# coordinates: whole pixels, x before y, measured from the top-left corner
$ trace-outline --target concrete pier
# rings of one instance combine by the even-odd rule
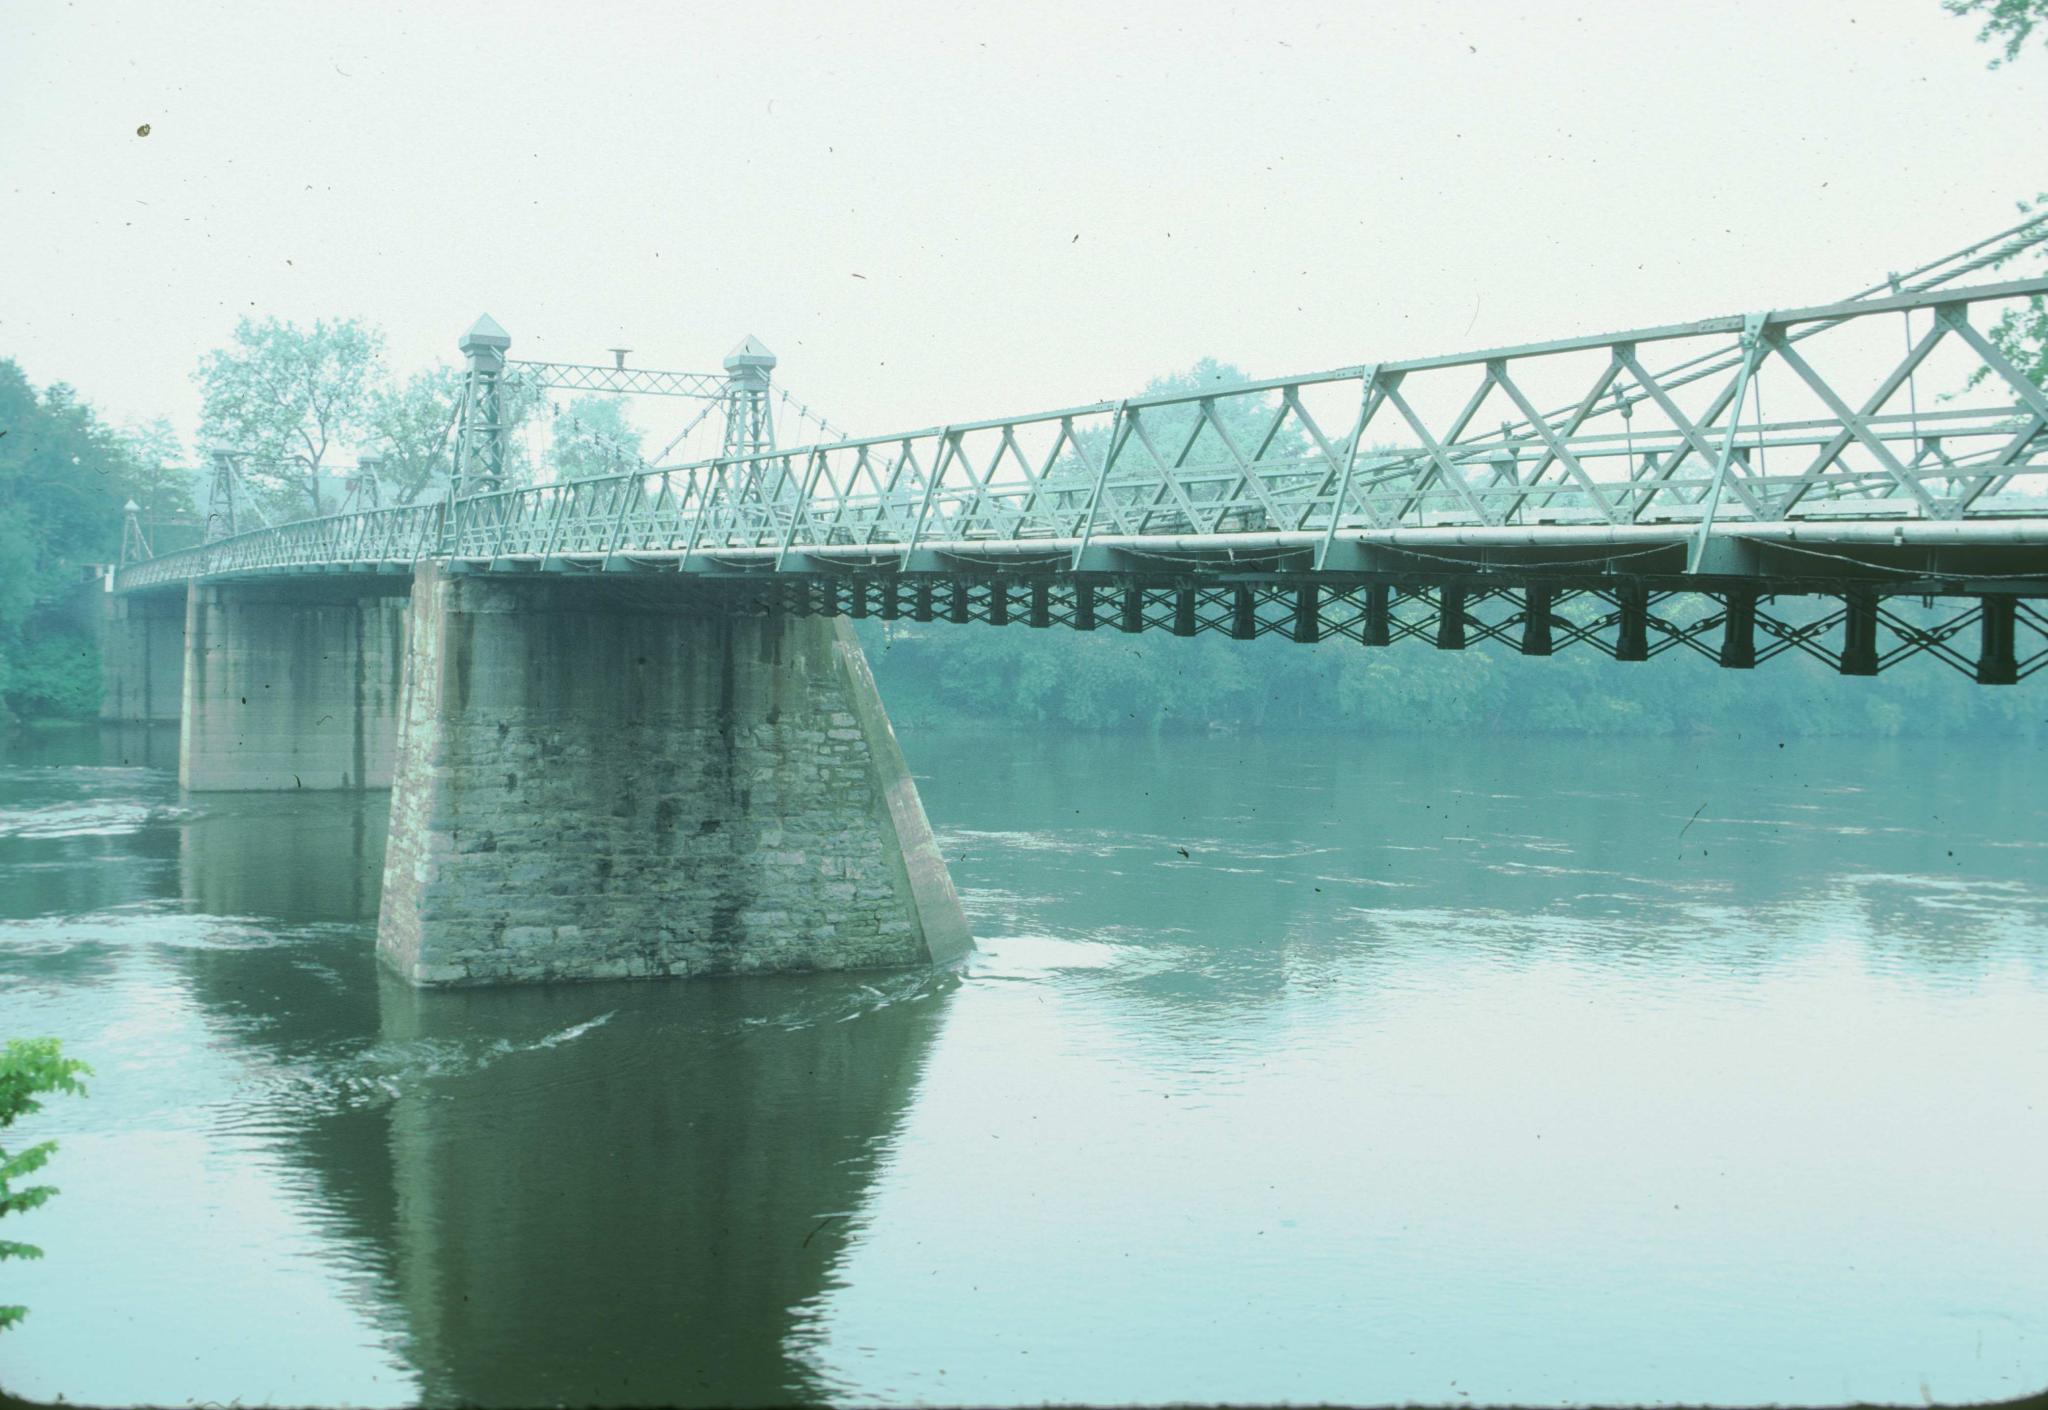
[[[846,623],[754,609],[739,599],[707,608],[689,583],[637,575],[451,576],[430,563],[415,578],[379,933],[380,955],[415,984],[465,984],[893,966],[948,961],[972,948],[963,914],[861,652]]]
[[[181,715],[185,650],[186,590],[181,586],[174,591],[124,594],[101,594],[105,614],[100,633],[102,676],[101,720],[123,723],[176,722]]]
[[[404,663],[405,583],[351,575],[220,584],[193,584],[185,610],[180,775],[182,787],[195,791],[384,788],[390,786]]]

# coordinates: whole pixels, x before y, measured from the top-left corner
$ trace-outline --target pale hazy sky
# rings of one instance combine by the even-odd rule
[[[599,361],[618,342],[641,364],[709,370],[748,332],[780,354],[779,382],[838,420],[867,433],[1125,395],[1152,376],[1215,354],[1262,375],[1827,300],[2012,222],[2015,201],[2048,187],[2048,51],[1987,72],[1988,49],[1934,0],[1577,3],[873,5],[15,3],[0,3],[0,345],[36,383],[69,380],[115,419],[166,414],[188,435],[198,419],[191,368],[243,315],[362,316],[385,328],[399,370],[450,357],[463,327],[487,310],[514,335],[513,355]]]

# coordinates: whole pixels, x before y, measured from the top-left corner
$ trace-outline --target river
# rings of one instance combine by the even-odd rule
[[[1171,1401],[1840,1403],[2005,1398],[2048,1386],[2048,767],[2003,742],[1670,741],[1507,737],[1083,739],[1013,730],[904,741],[981,946],[962,970],[416,994],[378,971],[372,944],[387,795],[180,795],[173,731],[33,733],[0,766],[0,1035],[57,1034],[95,1069],[87,1098],[56,1098],[6,1140],[58,1139],[51,1203],[0,1228],[48,1256],[0,1265],[0,1298],[32,1309],[0,1342],[0,1387],[37,1400],[327,1404]]]

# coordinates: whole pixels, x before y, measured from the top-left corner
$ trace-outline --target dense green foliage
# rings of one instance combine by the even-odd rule
[[[193,513],[188,477],[179,468],[176,440],[161,423],[129,434],[106,426],[66,385],[54,385],[39,394],[13,362],[0,359],[0,714],[88,716],[98,707],[99,655],[93,635],[90,565],[112,562],[119,553],[125,501],[138,501],[145,525]]]
[[[643,434],[633,423],[624,398],[614,395],[582,395],[555,409],[548,458],[555,480],[565,480],[623,473],[643,462]]]
[[[435,484],[445,484],[451,457],[455,417],[461,391],[461,373],[442,363],[405,380],[374,389],[365,414],[366,433],[358,452],[359,463],[375,457],[384,504],[410,504]]]
[[[1952,14],[1980,18],[1979,40],[1998,45],[2003,52],[1989,62],[1993,69],[2016,58],[2037,27],[2048,21],[2048,0],[1942,0],[1943,8]]]
[[[2023,374],[2038,384],[2048,385],[2048,298],[2037,294],[2015,308],[2008,308],[1989,331],[1991,339],[1998,349]],[[2048,248],[2036,246],[2025,255],[2001,261],[1998,267],[2006,268],[2022,260],[2035,266],[2034,273],[2048,272]],[[2019,209],[2022,214],[2035,217],[2048,217],[2048,192],[2029,202],[2020,202]],[[1990,375],[1990,368],[1981,368],[1972,381],[1973,386]],[[2014,270],[2013,274],[2022,275],[2024,271]]]
[[[273,521],[312,517],[341,508],[336,480],[351,453],[357,466],[374,462],[383,503],[408,504],[449,483],[463,382],[462,370],[441,363],[398,381],[383,363],[384,334],[359,319],[318,320],[309,328],[274,319],[240,321],[230,344],[203,357],[194,376],[203,393],[201,438],[206,445],[240,452],[243,475]],[[635,463],[642,443],[620,396],[579,396],[566,407],[549,403],[529,382],[509,379],[502,383],[499,415],[507,429],[501,478],[507,486],[529,482],[541,460],[559,480],[612,473]],[[531,433],[545,421],[552,432],[545,452],[538,454]]]
[[[382,367],[383,335],[356,319],[316,322],[310,330],[271,317],[260,322],[245,318],[238,322],[231,342],[203,358],[195,377],[203,392],[202,442],[243,452],[245,477],[271,505],[289,517],[315,516],[332,510],[322,487],[331,453],[365,434]]]
[[[41,1108],[40,1096],[52,1093],[84,1094],[81,1078],[91,1071],[83,1062],[63,1057],[58,1039],[11,1039],[0,1053],[0,1130]],[[0,1147],[0,1216],[35,1209],[59,1191],[47,1185],[15,1186],[42,1168],[57,1148],[55,1141],[46,1141],[12,1154]],[[41,1258],[40,1247],[0,1238],[0,1260]],[[0,1331],[15,1325],[26,1315],[26,1307],[0,1304]]]

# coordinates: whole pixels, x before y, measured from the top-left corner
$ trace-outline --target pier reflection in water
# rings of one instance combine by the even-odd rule
[[[8,1026],[67,1033],[74,1049],[133,1054],[139,1013],[158,1009],[146,1054],[167,1067],[105,1063],[65,1142],[65,1194],[41,1216],[50,1257],[23,1296],[39,1311],[9,1348],[29,1351],[3,1379],[15,1393],[106,1400],[220,1399],[465,1403],[783,1403],[823,1393],[795,1351],[794,1318],[827,1287],[957,980],[921,974],[739,979],[693,985],[620,984],[421,995],[377,971],[371,946],[384,827],[380,796],[246,795],[182,798],[160,777],[120,772],[99,804],[86,767],[39,768],[15,764],[0,783],[0,867],[6,868]],[[271,1231],[268,1278],[247,1267],[266,1253],[216,1226],[256,1221],[279,1199],[298,1217]],[[189,1257],[207,1309],[199,1315],[154,1301],[179,1256]],[[313,1326],[280,1318],[311,1275],[341,1294]],[[90,1349],[111,1316],[136,1329],[119,1358]],[[205,1144],[196,1165],[165,1162],[160,1147],[188,1133]],[[162,1184],[182,1178],[214,1185],[218,1199]],[[104,1274],[100,1310],[77,1277]],[[163,1228],[166,1202],[192,1232]],[[43,868],[61,883],[21,886]]]
[[[2048,790],[2033,758],[1994,748],[1795,743],[1763,764],[1737,743],[1505,741],[1490,755],[1427,741],[1048,741],[998,757],[977,741],[917,740],[912,762],[984,946],[960,977],[843,976],[418,995],[378,973],[371,944],[382,843],[382,795],[181,796],[170,774],[125,763],[143,741],[37,743],[0,768],[0,1006],[7,1031],[59,1033],[99,1071],[88,1100],[54,1104],[32,1134],[60,1137],[59,1198],[20,1223],[49,1258],[10,1266],[10,1294],[35,1310],[6,1343],[5,1388],[47,1400],[370,1403],[1172,1400],[1834,1402],[2012,1396],[2048,1380],[2048,1219],[2034,1174],[2048,1155]]]
[[[377,1251],[404,1330],[399,1343],[433,1403],[781,1403],[818,1398],[819,1386],[789,1355],[793,1312],[825,1289],[877,1156],[902,1115],[952,980],[915,976],[740,979],[696,986],[602,985],[424,994],[336,955],[320,964],[285,950],[195,953],[188,974],[209,1009],[234,1015],[300,1079],[297,1104],[327,1109],[292,1138],[358,1247]],[[363,809],[340,807],[294,832],[261,805],[185,827],[187,892],[220,914],[374,917],[376,848],[364,849]]]

